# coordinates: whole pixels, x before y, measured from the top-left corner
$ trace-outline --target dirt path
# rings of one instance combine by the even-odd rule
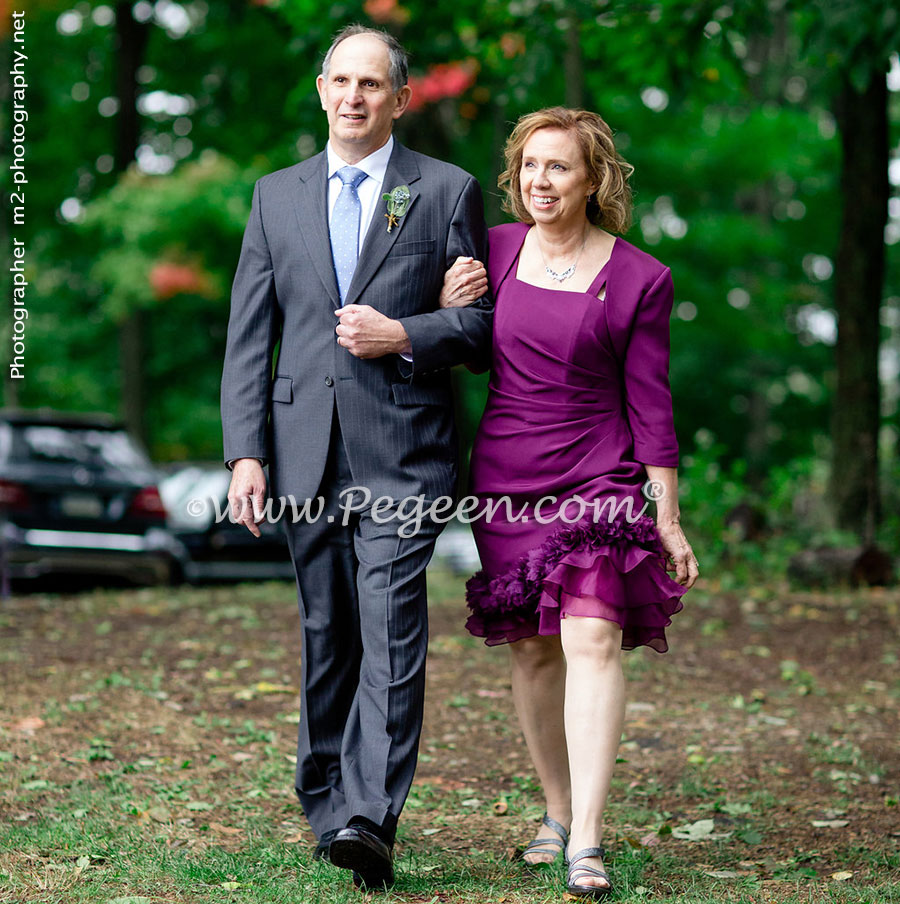
[[[641,863],[641,886],[679,887],[681,874],[753,880],[765,900],[780,900],[778,890],[799,882],[864,884],[890,881],[900,869],[900,678],[897,671],[900,592],[868,591],[810,595],[770,587],[727,593],[706,584],[691,593],[669,632],[670,654],[636,651],[626,655],[629,703],[625,735],[610,806],[607,844],[621,857]],[[104,772],[129,771],[129,793],[145,802],[160,794],[162,771],[183,769],[195,788],[222,786],[223,776],[240,795],[264,781],[267,793],[254,804],[293,841],[311,840],[290,788],[296,721],[298,626],[292,589],[285,584],[198,589],[109,591],[78,595],[16,596],[0,608],[0,683],[3,698],[0,735],[0,823],[26,823],[44,811],[53,789],[99,781]],[[487,648],[462,632],[461,581],[435,573],[433,581],[427,708],[419,771],[405,815],[399,843],[414,854],[435,847],[461,856],[471,849],[499,861],[533,829],[542,809],[511,703],[506,650]],[[172,839],[203,848],[195,812],[171,822]],[[139,802],[136,817],[168,824],[166,816]],[[0,855],[0,869],[16,867],[8,850]],[[216,842],[227,847],[241,841],[223,832]]]

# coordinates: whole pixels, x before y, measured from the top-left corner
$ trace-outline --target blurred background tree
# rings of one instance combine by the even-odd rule
[[[871,539],[884,510],[883,541],[900,546],[897,449],[900,358],[900,208],[898,15],[889,0],[804,4],[773,0],[654,0],[455,0],[371,0],[322,6],[312,0],[102,3],[49,1],[26,6],[29,48],[29,335],[27,380],[6,384],[6,402],[120,412],[160,459],[219,457],[218,392],[230,287],[254,179],[322,150],[327,129],[313,83],[332,33],[351,20],[371,23],[395,33],[410,50],[414,106],[398,125],[398,138],[418,150],[451,160],[476,175],[484,188],[489,224],[503,221],[496,184],[506,134],[521,113],[560,102],[596,109],[612,124],[622,154],[635,166],[635,226],[626,237],[672,266],[675,282],[671,374],[682,453],[686,511],[702,512],[713,538],[737,506],[765,507],[770,529],[803,516],[819,535],[836,526]],[[465,438],[471,437],[483,405],[486,378],[458,372]],[[821,505],[830,473],[834,506]]]

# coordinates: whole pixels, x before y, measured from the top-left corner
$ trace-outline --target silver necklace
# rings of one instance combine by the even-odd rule
[[[563,282],[573,276],[575,272],[586,243],[589,232],[585,231],[583,242],[574,262],[566,269],[560,273],[553,270],[548,265],[539,241],[538,244],[546,274],[552,279],[559,282]]]

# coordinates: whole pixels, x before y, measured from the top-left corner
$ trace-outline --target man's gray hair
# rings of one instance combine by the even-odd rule
[[[389,74],[394,94],[398,93],[408,80],[408,57],[407,53],[400,43],[392,36],[386,32],[359,24],[352,24],[339,31],[335,36],[324,58],[322,66],[322,78],[327,81],[331,61],[335,48],[345,39],[358,35],[371,35],[382,41],[387,47],[389,58]]]

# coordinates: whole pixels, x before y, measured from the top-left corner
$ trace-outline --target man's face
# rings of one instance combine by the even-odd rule
[[[329,137],[335,149],[347,163],[355,163],[384,145],[390,136],[394,119],[401,117],[409,102],[411,90],[405,85],[398,94],[394,94],[389,75],[389,58],[387,46],[379,39],[370,35],[355,35],[342,41],[333,51],[327,79],[320,75],[316,81],[323,109],[328,115]]]

